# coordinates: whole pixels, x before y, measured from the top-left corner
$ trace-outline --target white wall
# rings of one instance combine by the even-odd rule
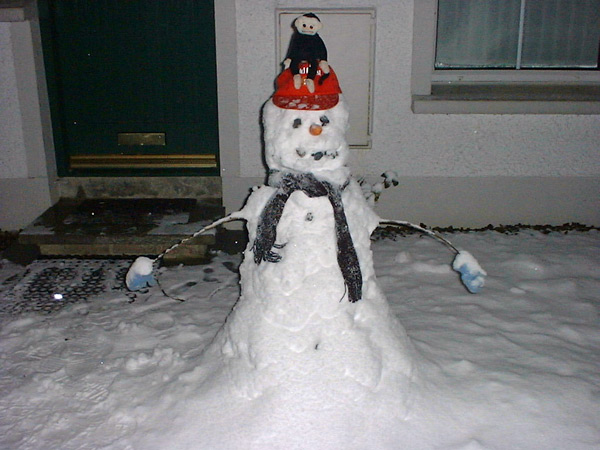
[[[400,186],[384,192],[376,208],[381,216],[424,222],[431,225],[480,226],[489,223],[559,223],[574,221],[600,225],[600,116],[546,115],[416,115],[411,112],[411,69],[413,0],[375,0],[317,1],[235,0],[235,21],[237,29],[237,87],[239,155],[226,157],[235,160],[237,174],[224,187],[225,203],[229,210],[240,208],[248,186],[262,181],[265,171],[262,161],[259,119],[261,105],[271,96],[275,72],[275,9],[279,7],[328,8],[351,7],[376,7],[376,54],[372,150],[354,152],[352,166],[355,174],[376,178],[385,170],[394,169],[400,176]],[[335,54],[329,54],[330,63],[335,67]]]
[[[17,230],[24,227],[40,214],[56,200],[53,145],[48,137],[50,132],[48,116],[43,126],[44,119],[41,110],[47,110],[46,88],[44,84],[42,58],[39,43],[39,27],[29,8],[24,14],[15,14],[15,8],[8,10],[0,10],[0,230]]]
[[[276,51],[275,11],[277,7],[327,8],[376,7],[376,56],[372,150],[354,152],[352,166],[355,173],[376,179],[383,170],[395,169],[401,177],[399,187],[385,191],[377,206],[380,215],[437,225],[474,226],[503,223],[560,223],[572,220],[600,226],[600,116],[504,115],[414,115],[410,109],[410,89],[413,0],[280,1],[274,0],[216,0],[217,49],[221,158],[224,202],[229,211],[240,208],[251,186],[263,182],[265,174],[261,153],[260,108],[272,93],[277,64]],[[54,149],[52,143],[38,25],[34,16],[12,17],[6,22],[0,10],[0,229],[17,229],[23,227],[56,200]],[[335,54],[330,54],[330,61],[335,68]]]
[[[0,141],[2,145],[2,151],[0,155],[0,178],[17,178],[26,176],[27,171],[26,158],[24,150],[23,131],[20,123],[12,119],[20,116],[21,112],[17,92],[17,84],[12,51],[11,26],[7,23],[0,23]]]

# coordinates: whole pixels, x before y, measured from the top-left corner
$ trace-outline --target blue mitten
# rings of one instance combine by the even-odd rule
[[[138,257],[134,262],[128,271],[126,277],[126,285],[129,290],[136,291],[147,287],[151,287],[157,284],[157,282],[153,274],[153,266],[154,260],[146,257]]]
[[[485,282],[485,277],[487,274],[481,267],[475,258],[469,253],[465,251],[460,251],[455,258],[452,266],[454,270],[460,273],[461,281],[470,293],[479,293]]]

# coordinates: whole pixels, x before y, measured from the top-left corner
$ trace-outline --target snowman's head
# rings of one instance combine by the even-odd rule
[[[345,138],[345,133],[348,126],[348,111],[335,73],[331,67],[329,73],[325,74],[319,70],[314,81],[315,91],[309,91],[303,83],[298,89],[294,83],[294,76],[288,68],[277,77],[277,89],[273,96],[265,105],[263,112],[265,156],[270,171],[289,172],[309,172],[320,178],[339,183],[344,182],[350,172],[346,165],[349,151]]]
[[[345,137],[345,133],[348,126],[348,110],[341,94],[338,103],[330,109],[312,110],[285,109],[277,106],[270,100],[265,104],[263,112],[265,151],[266,161],[269,169],[277,171],[309,172],[325,178],[332,178],[333,173],[341,171],[345,173],[349,150]]]

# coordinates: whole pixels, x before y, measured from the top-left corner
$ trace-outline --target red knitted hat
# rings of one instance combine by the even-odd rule
[[[272,98],[273,103],[277,106],[284,109],[311,110],[325,110],[333,107],[339,102],[339,94],[342,93],[335,73],[331,67],[329,74],[324,74],[319,68],[314,80],[315,90],[312,94],[303,83],[299,89],[294,88],[293,75],[290,69],[284,70],[278,77],[276,82],[277,88]],[[301,65],[300,72],[304,80],[306,79],[307,65],[303,68]]]

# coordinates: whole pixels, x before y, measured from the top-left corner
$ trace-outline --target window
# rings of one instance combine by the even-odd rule
[[[413,111],[417,113],[552,113],[600,114],[600,80],[599,61],[600,39],[600,0],[455,0],[422,0],[415,3],[412,83]]]

